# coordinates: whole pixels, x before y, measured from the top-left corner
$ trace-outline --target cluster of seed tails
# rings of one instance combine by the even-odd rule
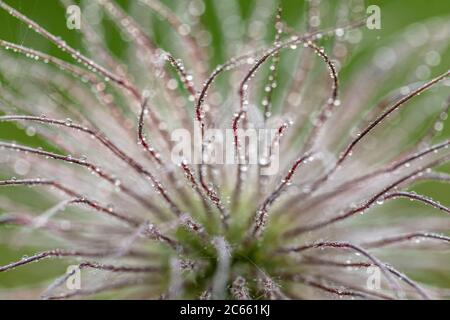
[[[269,0],[263,0],[252,12],[247,25],[241,22],[233,1],[217,1],[218,11],[230,13],[224,20],[223,55],[238,54],[212,69],[211,34],[202,21],[206,5],[202,0],[181,1],[171,9],[157,0],[139,0],[126,11],[112,0],[84,1],[80,34],[85,49],[83,53],[1,0],[0,8],[58,47],[68,58],[59,58],[16,43],[0,40],[0,80],[0,123],[18,123],[39,147],[28,146],[12,141],[0,141],[0,187],[5,190],[18,187],[18,198],[6,193],[0,197],[0,220],[5,236],[0,239],[10,246],[26,244],[46,250],[0,267],[0,280],[4,272],[46,259],[61,258],[78,267],[46,285],[40,298],[59,299],[112,294],[125,298],[166,299],[297,299],[301,298],[428,299],[449,297],[450,292],[428,281],[427,274],[448,273],[448,255],[433,254],[449,245],[448,231],[450,208],[409,189],[416,184],[431,180],[441,185],[450,182],[450,175],[434,170],[450,161],[449,141],[440,138],[450,102],[443,94],[449,83],[449,69],[431,79],[431,67],[437,67],[450,37],[447,20],[413,27],[374,54],[374,58],[356,69],[349,64],[366,29],[364,1],[343,1],[323,13],[320,0],[306,0],[305,25],[292,27],[284,22],[282,9]],[[207,129],[232,129],[237,165],[178,163],[173,163],[171,131],[180,128],[194,131],[194,121],[200,125],[202,157],[218,143],[207,138]],[[238,131],[251,128],[276,129],[269,153],[260,157],[256,165],[247,165],[248,150]],[[126,57],[119,58],[111,52],[102,31],[102,19],[111,21],[127,42]],[[164,34],[163,51],[153,39],[148,22],[151,16],[170,27]],[[386,90],[382,85],[403,72],[411,83]],[[424,51],[425,62],[411,75],[407,58]],[[265,176],[260,173],[274,161],[279,154],[279,175]],[[79,270],[82,286],[70,289],[65,284]],[[421,203],[416,206],[396,206],[393,200],[404,198]],[[348,66],[352,76],[343,84],[338,73]],[[379,286],[370,286],[371,269],[379,272]],[[20,297],[27,293],[13,289],[0,295]],[[334,21],[335,27],[323,27],[324,21]],[[71,0],[60,0],[64,8],[72,4]],[[266,37],[264,25],[274,26]],[[424,123],[431,127],[420,133]],[[406,250],[400,258],[396,249]],[[420,101],[421,108],[409,105]]]

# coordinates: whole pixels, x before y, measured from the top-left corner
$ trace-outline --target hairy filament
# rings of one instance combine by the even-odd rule
[[[309,225],[311,226],[299,227],[288,231],[283,235],[289,238],[294,237],[301,233],[316,230],[322,228],[331,224],[348,218],[358,213],[363,212],[368,209],[381,198],[383,198],[390,190],[394,189],[405,182],[413,178],[422,172],[426,171],[427,168],[421,168],[411,173],[396,181],[392,184],[385,188],[360,206],[356,208],[351,209],[343,214],[337,216],[315,224]],[[440,163],[448,161],[445,157],[444,160],[438,160],[428,167],[431,167],[440,164]],[[444,211],[450,210],[450,209],[439,206],[433,206],[434,207]],[[429,201],[422,201],[424,202],[431,205],[431,203],[427,203]],[[418,198],[419,201],[423,199]]]
[[[94,172],[99,176],[115,186],[119,185],[122,190],[149,208],[162,219],[166,218],[155,206],[135,193],[133,190],[126,186],[109,174],[105,172],[97,166],[83,159],[79,159],[68,156],[60,155],[58,154],[37,149],[9,143],[0,142],[0,148],[10,149],[21,152],[28,153],[63,161],[85,167]],[[110,150],[118,151],[120,155],[121,153],[119,150],[105,138],[95,132],[80,126],[77,127],[80,131],[92,134],[100,139],[105,146],[109,145]],[[146,173],[146,176],[149,176],[149,172],[145,170],[139,165],[134,168],[140,168],[142,173]],[[127,164],[136,164],[132,158],[128,158],[128,160],[133,160]],[[38,118],[40,119],[35,121],[41,121],[42,118]],[[150,177],[154,177],[150,173]],[[156,188],[159,191],[158,185]],[[157,181],[156,179],[152,182]]]
[[[49,40],[58,46],[61,50],[66,51],[70,53],[74,59],[81,60],[85,66],[90,67],[93,72],[97,72],[111,80],[115,82],[122,87],[128,91],[138,100],[140,100],[140,95],[138,91],[130,84],[125,80],[101,66],[92,60],[83,55],[78,51],[73,48],[60,38],[54,35],[38,24],[21,13],[0,0],[0,8],[6,11],[12,16],[18,19],[28,25],[36,32]]]
[[[389,286],[393,289],[397,296],[400,297],[402,296],[401,291],[402,291],[397,282],[393,278],[386,266],[377,258],[364,249],[356,245],[346,242],[318,242],[316,243],[303,245],[301,246],[289,248],[282,248],[278,251],[281,253],[297,253],[305,251],[312,249],[323,248],[329,248],[348,249],[359,253],[364,256],[375,264],[382,272],[388,281]]]
[[[310,154],[307,154],[302,157],[296,160],[284,178],[279,185],[263,202],[251,219],[252,223],[251,231],[249,236],[253,238],[260,235],[264,228],[267,222],[269,212],[268,211],[270,207],[280,196],[285,188],[290,184],[291,180],[297,169],[300,165],[305,163],[311,156]]]
[[[399,243],[419,238],[439,240],[443,242],[450,242],[450,237],[445,236],[438,234],[431,233],[425,232],[415,232],[413,233],[409,233],[395,236],[387,237],[378,240],[365,242],[360,245],[366,248],[378,248],[386,246],[397,243]]]
[[[184,28],[184,24],[169,8],[159,1],[151,0],[141,0],[141,4],[142,3],[146,5],[155,12],[167,21],[182,39],[185,43],[190,52],[192,61],[197,67],[198,74],[203,74],[205,67],[202,63],[207,60],[204,53],[200,48],[197,42],[190,32],[186,34],[185,33],[181,34],[180,30]]]
[[[44,298],[48,300],[58,300],[71,298],[79,296],[85,296],[92,295],[108,291],[120,289],[133,286],[141,286],[148,285],[144,279],[138,278],[131,278],[133,279],[128,279],[117,281],[118,282],[104,284],[94,288],[86,289],[76,289],[71,292],[54,296],[45,296]]]
[[[349,156],[355,146],[369,133],[379,124],[392,113],[414,97],[427,90],[450,75],[450,71],[448,71],[433,79],[410,93],[399,100],[392,106],[376,119],[366,128],[362,132],[358,134],[357,138],[352,141],[346,148],[342,154],[340,155],[335,167],[335,168],[341,165],[345,159]]]
[[[74,198],[75,199],[68,200],[68,205],[69,203],[78,204],[83,204],[87,205],[97,211],[105,213],[125,222],[133,227],[139,226],[140,222],[132,218],[119,213],[115,212],[112,208],[99,205],[97,201],[90,200],[74,191],[62,185],[58,182],[50,180],[36,179],[29,179],[21,180],[13,179],[11,180],[0,180],[0,186],[7,186],[24,185],[28,186],[43,185],[48,185],[53,187],[57,189]]]
[[[38,261],[48,258],[76,257],[104,257],[108,256],[111,252],[95,252],[71,250],[54,249],[54,250],[45,251],[9,264],[0,267],[0,272],[8,271],[17,267],[29,264]]]

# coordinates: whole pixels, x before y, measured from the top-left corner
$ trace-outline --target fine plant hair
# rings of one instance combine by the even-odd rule
[[[414,190],[423,183],[433,183],[441,190],[448,189],[450,175],[441,170],[450,162],[450,141],[442,135],[450,104],[448,93],[450,71],[441,59],[450,38],[448,21],[438,19],[390,36],[381,47],[362,54],[357,49],[362,38],[374,31],[367,29],[363,0],[338,2],[336,12],[321,9],[320,1],[306,0],[302,23],[286,23],[282,7],[269,0],[265,0],[249,14],[250,26],[237,37],[222,22],[223,41],[219,58],[214,56],[209,32],[201,16],[207,10],[202,0],[183,1],[169,6],[157,0],[138,0],[125,9],[113,0],[82,1],[81,46],[80,50],[11,6],[0,0],[0,9],[58,48],[62,55],[55,56],[15,42],[0,39],[0,125],[34,138],[0,139],[0,228],[2,245],[17,253],[20,245],[32,246],[37,252],[0,266],[0,279],[17,268],[28,269],[46,259],[75,268],[55,278],[42,277],[41,292],[32,298],[63,299],[101,297],[151,299],[302,299],[333,298],[358,299],[444,299],[450,296],[448,285],[433,282],[434,275],[449,272],[448,255],[450,220],[450,207]],[[184,158],[176,164],[171,158],[175,143],[170,133],[182,127],[199,140],[201,162],[195,165]],[[218,142],[207,136],[208,129],[231,129],[235,164],[216,164],[205,161],[208,153]],[[250,157],[248,143],[238,132],[254,128],[274,130],[267,154],[259,154],[256,165],[245,163]],[[122,55],[113,52],[103,29],[105,20],[120,34],[126,52]],[[156,19],[167,28],[161,41],[147,23]],[[262,174],[274,161],[276,154],[281,155],[279,171],[273,176]],[[0,297],[20,297],[27,289],[0,290]],[[368,286],[372,270],[379,271],[379,288]],[[229,0],[215,3],[223,12],[236,10]],[[79,273],[82,279],[80,288],[70,288],[66,283]],[[362,64],[353,66],[353,58],[360,53]],[[74,4],[69,0],[60,0],[62,9]],[[194,122],[199,125],[200,135],[196,136]],[[15,279],[23,289],[26,281]]]

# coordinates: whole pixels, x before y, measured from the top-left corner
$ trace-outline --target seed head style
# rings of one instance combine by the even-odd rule
[[[449,19],[421,23],[381,41],[378,50],[358,57],[359,43],[373,32],[367,28],[364,0],[340,1],[332,11],[319,0],[308,0],[301,8],[304,19],[298,26],[286,23],[282,6],[271,0],[258,1],[245,25],[240,19],[234,1],[214,1],[219,16],[218,27],[227,41],[220,44],[220,57],[210,48],[212,36],[203,19],[210,9],[204,0],[175,1],[170,6],[156,0],[133,0],[126,9],[113,0],[81,1],[81,46],[72,45],[2,0],[0,8],[62,51],[60,56],[51,55],[21,44],[0,40],[0,126],[18,126],[29,138],[0,139],[0,240],[4,246],[17,251],[26,244],[37,252],[0,266],[0,280],[20,268],[30,270],[44,259],[66,267],[75,266],[57,278],[40,282],[39,291],[18,289],[0,291],[0,297],[25,297],[55,299],[104,297],[146,299],[441,299],[450,297],[450,289],[432,279],[445,274],[449,285],[450,207],[411,190],[425,181],[447,189],[450,178],[442,169],[450,160],[450,141],[441,135],[449,107],[450,72],[441,57],[450,40]],[[172,133],[180,129],[187,133],[200,149],[200,162],[173,156],[178,145]],[[266,153],[258,153],[256,163],[248,163],[253,153],[242,130],[273,130]],[[209,135],[209,130],[229,130],[233,137],[223,152],[234,156],[234,164],[208,161],[221,143]],[[110,48],[104,22],[120,34],[125,51],[121,57]],[[162,40],[152,31],[152,18],[166,25]],[[74,289],[66,284],[78,273],[82,284]],[[277,160],[276,174],[264,174]],[[71,0],[60,0],[63,9],[74,4]]]

